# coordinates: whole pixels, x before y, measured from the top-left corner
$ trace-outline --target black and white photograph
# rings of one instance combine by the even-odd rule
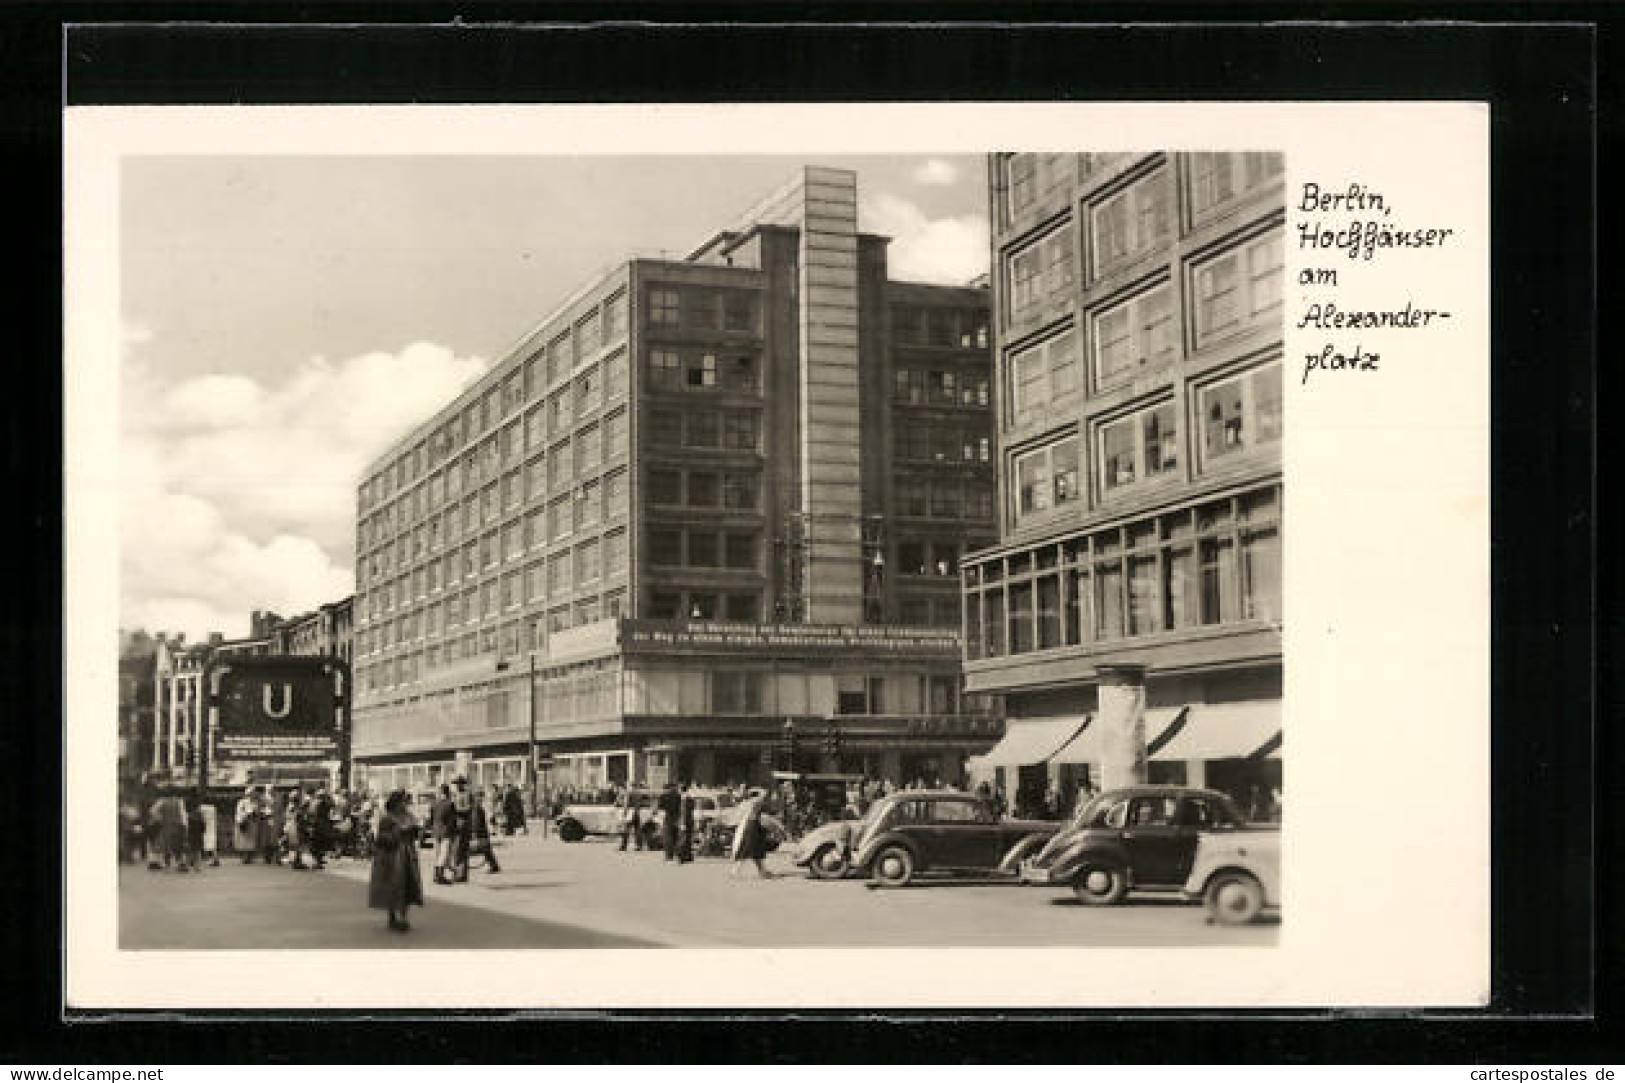
[[[1096,106],[1110,120],[1076,129],[981,126],[938,149],[780,136],[768,153],[641,141],[661,110],[632,123],[627,143],[558,154],[490,139],[468,150],[273,138],[255,147],[183,134],[180,146],[120,154],[95,239],[105,259],[79,301],[115,331],[97,429],[116,455],[88,491],[117,492],[97,544],[117,561],[97,584],[118,673],[91,773],[109,820],[97,950],[159,968],[371,951],[382,968],[457,958],[478,971],[521,950],[577,960],[598,1002],[626,950],[749,965],[804,956],[867,975],[874,949],[976,950],[1013,978],[1057,954],[1100,951],[1222,985],[1239,966],[1279,976],[1302,950],[1333,951],[1338,911],[1296,870],[1336,859],[1319,849],[1336,772],[1326,685],[1295,697],[1303,617],[1310,675],[1342,647],[1314,596],[1362,589],[1359,571],[1294,579],[1300,477],[1314,549],[1359,481],[1324,470],[1322,451],[1351,435],[1329,411],[1360,409],[1384,365],[1364,328],[1413,339],[1478,318],[1430,297],[1384,296],[1372,259],[1407,259],[1413,278],[1473,224],[1430,219],[1372,181],[1305,171],[1290,123],[1254,124],[1250,113],[1145,126]],[[1406,500],[1458,499],[1461,529],[1480,530],[1469,448],[1459,475],[1419,467]],[[509,974],[501,1002],[555,1006]],[[791,995],[825,1003],[830,987],[807,977]],[[1277,976],[1240,998],[1290,997]],[[1039,1000],[1074,996],[1057,972]],[[1314,451],[1314,469],[1295,470],[1289,448]]]

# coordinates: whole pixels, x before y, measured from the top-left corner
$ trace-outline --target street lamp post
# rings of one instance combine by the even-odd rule
[[[539,777],[537,747],[536,682],[536,669],[535,654],[533,650],[529,656],[528,681],[528,704],[530,781],[531,799],[530,803],[533,817],[538,815],[539,803]]]

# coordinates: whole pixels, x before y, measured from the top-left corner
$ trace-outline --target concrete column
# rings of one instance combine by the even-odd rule
[[[1099,666],[1098,713],[1094,725],[1101,727],[1099,785],[1104,789],[1145,783],[1147,779],[1147,761],[1144,718],[1145,710],[1145,666],[1136,664],[1108,664]]]
[[[179,700],[181,684],[181,679],[178,675],[171,680],[171,697],[167,738],[167,757],[166,766],[171,768],[175,765],[177,750],[177,734],[180,706]]]
[[[1202,760],[1185,760],[1187,785],[1200,788],[1206,786],[1205,769],[1206,761]]]
[[[154,704],[151,740],[152,747],[151,768],[155,771],[160,765],[160,754],[165,714],[165,693],[167,681],[163,678],[154,676]]]

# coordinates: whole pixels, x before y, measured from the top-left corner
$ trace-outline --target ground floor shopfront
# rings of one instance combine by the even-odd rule
[[[1281,670],[1278,664],[1159,674],[1143,670],[1143,683],[1127,697],[1139,717],[1126,727],[1138,743],[1136,772],[1142,781],[1212,788],[1229,794],[1251,819],[1279,819],[1283,792]],[[1014,808],[1036,812],[1047,804],[1072,809],[1080,792],[1134,780],[1108,777],[1103,769],[1112,723],[1105,720],[1099,680],[1081,680],[1069,686],[1010,690],[1005,693],[1007,712],[1005,737],[986,754],[968,762],[972,782],[986,781],[1001,788]]]
[[[537,740],[540,789],[596,790],[614,786],[658,787],[671,780],[707,785],[762,784],[777,770],[840,772],[897,782],[957,785],[967,781],[966,762],[997,744],[1002,732],[1002,721],[992,716],[769,716],[710,718],[641,715],[624,717],[599,734]],[[513,785],[528,793],[532,781],[528,743],[510,743],[445,747],[358,757],[355,768],[356,783],[382,793],[398,788],[422,794],[461,775],[476,789]]]

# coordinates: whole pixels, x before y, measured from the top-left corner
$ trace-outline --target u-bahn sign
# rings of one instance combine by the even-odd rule
[[[217,762],[249,761],[261,764],[334,760],[344,757],[344,665],[331,658],[283,657],[234,658],[214,665],[213,700],[217,710],[212,753]]]

